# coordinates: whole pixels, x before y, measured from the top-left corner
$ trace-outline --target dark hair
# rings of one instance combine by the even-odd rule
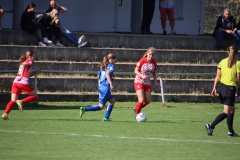
[[[31,4],[27,5],[26,10],[28,10],[28,9],[36,7],[37,6],[33,3],[29,3]]]
[[[100,65],[100,69],[105,70],[106,69],[108,64],[109,64],[109,59],[116,59],[116,57],[113,53],[109,53],[111,54],[108,54],[108,56],[105,56],[102,61]]]

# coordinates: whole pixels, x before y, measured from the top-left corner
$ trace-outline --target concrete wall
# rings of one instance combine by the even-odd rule
[[[204,15],[205,9],[204,11],[205,4],[205,0],[182,0],[182,4],[179,9],[182,9],[182,16],[180,15],[182,17],[174,17],[176,18],[175,23],[175,30],[177,34],[188,35],[202,35],[204,31]],[[156,0],[155,12],[153,18],[151,27],[151,31],[157,34],[162,34],[162,30],[160,17],[159,6],[159,0]],[[170,33],[171,29],[170,31],[169,20],[167,23],[167,33]]]
[[[131,0],[132,8],[128,8],[126,5],[126,9],[120,10],[116,7],[118,6],[117,1],[113,0],[72,0],[68,3],[64,0],[58,0],[57,2],[68,8],[68,12],[61,14],[61,21],[68,29],[72,31],[93,32],[113,32],[117,31],[117,25],[125,27],[129,26],[131,27],[130,32],[135,33],[140,33],[141,22],[142,12],[142,0]],[[204,10],[205,0],[179,0],[176,7],[179,13],[181,11],[180,18],[176,16],[176,25],[175,29],[177,34],[190,35],[202,35],[204,28]],[[6,13],[2,20],[2,27],[5,28],[16,29],[20,29],[20,18],[22,13],[26,7],[31,1],[37,4],[36,12],[44,12],[47,10],[49,1],[47,0],[44,1],[40,0],[8,0],[6,1],[2,1],[3,6],[8,10],[12,10],[13,13]],[[158,34],[162,33],[160,22],[159,1],[157,0],[156,1],[155,11],[151,27],[152,32]],[[167,30],[169,34],[170,30],[168,23],[167,22]],[[116,12],[122,12],[125,14],[118,13]],[[126,17],[119,17],[123,15]],[[124,1],[129,3],[129,2],[126,0]],[[121,19],[119,21],[115,19]],[[122,29],[124,30],[129,31],[126,29]],[[121,33],[121,28],[119,30]],[[127,12],[128,14],[124,13]]]

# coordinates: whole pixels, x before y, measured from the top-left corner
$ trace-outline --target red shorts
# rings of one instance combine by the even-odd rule
[[[20,83],[13,83],[11,93],[13,93],[19,95],[23,92],[27,94],[33,91],[35,89],[29,85],[25,85]]]
[[[142,90],[149,92],[151,92],[151,86],[149,85],[145,85],[138,83],[134,83],[135,91]]]
[[[170,8],[170,9],[160,7],[160,10],[159,8],[161,15],[161,20],[167,20],[166,18],[166,14],[168,16],[168,20],[173,20],[175,19],[174,14],[174,8]]]

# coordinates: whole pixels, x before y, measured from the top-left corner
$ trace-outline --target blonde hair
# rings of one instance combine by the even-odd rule
[[[100,65],[100,69],[105,70],[106,69],[108,64],[109,64],[109,60],[112,59],[116,59],[116,56],[112,53],[111,53],[106,56],[104,56],[102,61]]]
[[[143,58],[147,57],[147,54],[150,52],[155,53],[156,49],[153,47],[149,47],[143,56]]]
[[[32,51],[27,51],[26,53],[19,58],[20,64],[22,64],[29,56],[33,56],[34,54],[34,52]]]
[[[233,65],[234,67],[235,61],[235,56],[237,55],[238,51],[238,49],[236,45],[232,45],[228,47],[227,50],[229,55],[228,62],[228,66],[230,69]]]
[[[46,13],[52,17],[50,18],[54,18],[55,14],[59,14],[59,11],[56,9],[52,9],[52,11],[48,13]]]

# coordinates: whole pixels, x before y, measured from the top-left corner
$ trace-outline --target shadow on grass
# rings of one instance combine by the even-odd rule
[[[78,109],[81,107],[79,106],[66,106],[64,105],[60,106],[46,105],[42,105],[35,102],[31,103],[28,103],[23,105],[23,110],[59,110],[64,109],[62,110],[67,109]],[[1,102],[0,105],[0,110],[5,110],[6,106],[8,102]],[[18,109],[17,105],[15,105],[12,110],[18,110]],[[51,102],[48,103],[51,104]]]

